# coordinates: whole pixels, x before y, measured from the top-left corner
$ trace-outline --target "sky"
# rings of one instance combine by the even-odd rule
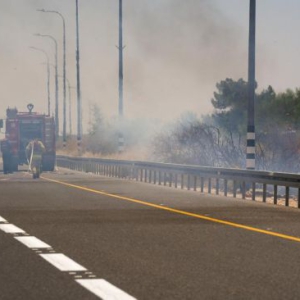
[[[247,80],[248,30],[249,0],[123,0],[124,52],[124,116],[129,119],[151,119],[159,122],[172,120],[187,112],[193,112],[199,115],[212,112],[211,99],[215,90],[216,83],[227,78]],[[24,111],[28,103],[34,103],[36,111],[47,113],[47,75],[44,54],[29,47],[35,47],[46,51],[50,59],[51,103],[51,114],[54,113],[55,94],[54,77],[54,45],[50,39],[35,36],[36,33],[54,36],[58,43],[58,72],[62,76],[62,21],[57,14],[38,12],[37,9],[55,10],[60,12],[66,19],[67,55],[67,77],[72,87],[76,87],[76,72],[75,49],[76,45],[75,12],[75,0],[0,0],[0,12],[1,106],[0,117],[5,117],[5,109],[9,106]],[[116,117],[118,113],[118,15],[118,0],[79,0],[81,88],[82,93],[83,127],[86,132],[92,113],[90,106],[97,104],[106,118]],[[257,24],[256,77],[259,91],[272,85],[277,92],[298,88],[300,80],[300,37],[297,33],[300,26],[300,0],[257,0]],[[71,88],[72,131],[76,132],[76,90]],[[60,124],[62,124],[63,90],[62,77],[59,81],[59,100]]]

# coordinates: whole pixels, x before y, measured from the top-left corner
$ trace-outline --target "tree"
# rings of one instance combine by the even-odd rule
[[[226,80],[216,84],[217,91],[214,93],[214,97],[211,102],[215,110],[212,116],[216,125],[231,135],[236,135],[239,137],[245,134],[246,130],[247,112],[247,83],[242,78],[237,81],[227,78]]]

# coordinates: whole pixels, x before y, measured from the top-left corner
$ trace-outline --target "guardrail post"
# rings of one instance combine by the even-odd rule
[[[166,186],[166,179],[167,175],[166,177],[166,172],[162,173],[164,174],[163,177],[164,186]]]
[[[181,189],[185,188],[184,187],[184,174],[181,174]]]
[[[154,176],[153,180],[155,185],[157,181],[157,171],[156,170],[152,171],[154,172],[153,176]]]
[[[128,179],[133,179],[134,177],[134,164],[131,164],[130,167],[130,172],[129,170],[130,173],[129,174],[130,178]]]
[[[170,173],[169,176],[170,176],[169,183],[169,187],[172,187],[173,179],[173,173]]]
[[[158,174],[158,184],[161,185],[161,171],[159,171]]]
[[[233,182],[233,197],[236,198],[236,197],[237,183],[235,179]]]
[[[228,183],[227,179],[224,179],[224,196],[228,197],[227,196],[228,190]]]
[[[242,199],[245,199],[246,197],[246,184],[244,180],[242,183]]]
[[[211,194],[211,179],[209,176],[208,183],[208,193]]]
[[[287,185],[285,188],[286,191],[285,196],[285,206],[289,206],[289,188]]]
[[[277,199],[278,195],[278,186],[276,185],[274,185],[274,204],[277,204],[277,201],[278,197]]]
[[[266,200],[266,185],[264,182],[263,187],[263,201],[265,204]]]
[[[176,172],[175,176],[175,180],[174,178],[175,184],[175,188],[179,187],[178,186],[178,175]]]
[[[252,200],[255,201],[256,197],[256,183],[254,182],[252,182]]]
[[[197,191],[197,176],[194,176],[194,191]]]
[[[204,177],[201,177],[201,191],[203,194],[204,190]]]
[[[187,189],[190,190],[190,174],[188,174],[187,181]]]
[[[219,195],[219,178],[216,178],[216,195]]]

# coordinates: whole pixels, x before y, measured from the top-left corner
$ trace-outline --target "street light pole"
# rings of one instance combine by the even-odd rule
[[[255,42],[256,20],[256,0],[250,0],[249,28],[249,51],[248,56],[249,54],[248,61],[248,109],[247,144],[246,167],[248,169],[255,169],[255,119],[254,115],[255,91]]]
[[[123,9],[122,0],[119,0],[119,43],[118,47],[119,51],[119,125],[118,146],[118,152],[121,153],[124,151],[124,138],[123,134],[121,130],[123,121],[123,48],[124,50],[123,43]]]
[[[67,80],[68,89],[69,105],[69,133],[71,137],[72,134],[72,104],[71,89],[72,88],[68,79]]]
[[[49,35],[35,34],[36,36],[49,38],[54,42],[55,46],[55,100],[55,113],[56,131],[56,137],[60,136],[59,135],[59,112],[58,87],[58,57],[57,59],[58,53],[58,48],[56,39],[53,36]]]
[[[79,40],[79,21],[78,4],[78,0],[76,0],[76,60],[77,80],[77,138],[78,154],[81,155],[82,153],[82,144],[81,146],[82,138],[82,117],[81,104],[82,106],[81,99],[80,78],[80,61]]]
[[[62,14],[57,11],[48,10],[42,9],[38,9],[38,11],[48,13],[54,13],[60,16],[62,20],[63,24],[63,97],[64,95],[63,104],[63,147],[67,146],[66,145],[66,35],[65,20]]]
[[[123,23],[122,4],[122,0],[119,0],[119,47],[118,45],[119,53],[119,116],[122,117],[123,117]]]
[[[75,87],[72,87],[70,84],[70,82],[67,77],[66,81],[67,81],[68,90],[68,94],[69,110],[69,133],[71,137],[72,133],[72,104],[71,89],[75,89]],[[62,78],[64,77],[62,76],[57,76]]]
[[[41,52],[45,55],[47,62],[47,86],[48,102],[48,114],[50,117],[50,101],[51,103],[50,98],[50,73],[49,58],[48,54],[43,50],[35,47],[30,47],[31,49]]]

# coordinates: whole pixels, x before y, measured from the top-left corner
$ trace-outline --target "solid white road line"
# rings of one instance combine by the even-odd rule
[[[0,222],[7,222],[7,220],[6,220],[2,217],[0,215]]]
[[[12,224],[0,224],[0,230],[1,230],[7,233],[25,233],[25,231],[16,226]]]
[[[88,290],[93,293],[97,296],[104,300],[135,300],[137,299],[129,295],[120,289],[111,284],[105,280],[103,279],[79,279],[75,281],[77,282]]]
[[[40,254],[41,257],[57,268],[61,271],[86,271],[87,269],[77,263],[68,257],[63,254],[57,253],[53,253],[55,254]]]
[[[51,248],[51,246],[42,241],[37,238],[33,236],[22,236],[14,238],[18,240],[18,241],[22,243],[29,248]]]

